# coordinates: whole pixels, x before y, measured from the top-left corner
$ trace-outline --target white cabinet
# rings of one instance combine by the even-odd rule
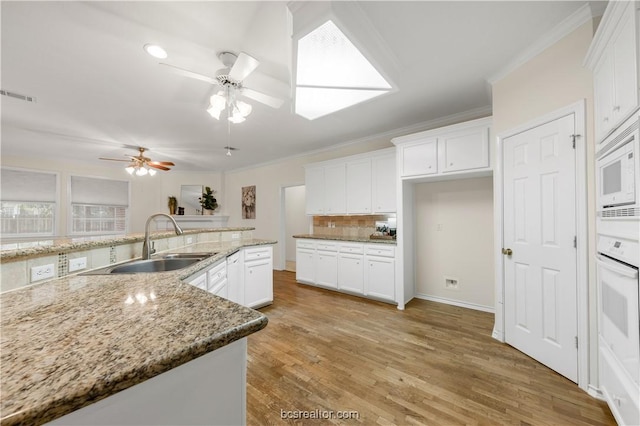
[[[310,215],[317,214],[324,214],[325,212],[324,190],[325,186],[324,177],[324,167],[310,167],[305,169],[305,173],[306,213]]]
[[[392,142],[400,149],[400,176],[404,179],[423,179],[430,178],[447,179],[472,173],[478,175],[479,173],[490,174],[491,170],[489,134],[491,123],[490,117],[392,139]]]
[[[206,291],[207,289],[207,276],[206,272],[201,272],[196,275],[189,278],[187,281],[189,284]]]
[[[243,271],[244,281],[244,292],[245,306],[256,308],[269,304],[273,302],[273,279],[272,250],[272,246],[258,246],[244,249],[244,267]]]
[[[397,177],[396,172],[396,158],[395,151],[387,155],[372,157],[372,207],[373,213],[396,213],[396,200],[397,186],[396,181]]]
[[[395,172],[395,152],[393,148],[375,151],[323,162],[310,164],[305,167],[306,202],[306,214],[311,215],[331,215],[385,213],[394,213],[396,209],[395,200],[397,176]]]
[[[334,214],[344,214],[346,211],[346,182],[345,178],[346,174],[346,169],[344,164],[335,164],[337,165],[326,166],[324,169],[324,183],[325,181],[324,194],[325,206],[324,213],[329,215]]]
[[[315,283],[315,242],[308,240],[296,239],[296,280],[301,282],[310,283]]]
[[[395,247],[391,246],[375,245],[365,245],[365,290],[364,295],[391,300],[395,300]]]
[[[596,141],[600,141],[621,124],[639,105],[638,35],[637,8],[635,2],[623,1],[610,2],[599,26],[585,61],[588,67],[593,70],[594,78],[594,112]]]
[[[242,251],[239,251],[227,257],[227,269],[228,293],[228,299],[236,303],[244,305],[244,288],[242,274]]]
[[[450,133],[438,138],[438,153],[439,171],[442,173],[448,173],[481,168],[485,168],[489,167],[489,134],[487,126],[481,126]]]
[[[338,273],[337,258],[337,243],[318,242],[316,245],[316,268],[315,284],[325,287],[337,288]]]
[[[361,160],[346,162],[347,206],[347,214],[370,214],[372,211],[372,174],[371,159],[363,159]]]
[[[391,302],[395,302],[395,245],[381,243],[335,242],[323,240],[297,239],[296,278],[298,282],[316,285]]]
[[[433,138],[406,145],[401,147],[402,169],[401,176],[410,176],[427,175],[437,173],[437,139]]]
[[[227,265],[226,261],[222,261],[216,266],[210,269],[207,273],[207,291],[218,296],[228,299],[228,290],[227,269]]]
[[[341,243],[339,247],[338,262],[338,289],[359,294],[364,294],[364,266],[363,245],[359,244]]]

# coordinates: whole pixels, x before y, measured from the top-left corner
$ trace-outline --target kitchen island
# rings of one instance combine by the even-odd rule
[[[208,293],[182,281],[245,247],[275,243],[251,238],[238,241],[201,242],[171,252],[218,252],[213,256],[178,271],[127,275],[70,275],[0,294],[1,324],[0,362],[2,367],[1,388],[1,425],[54,423],[59,418],[60,424],[86,424],[95,418],[97,423],[200,424],[244,423],[245,412],[246,336],[266,327],[267,317],[259,312]],[[132,413],[137,418],[108,418],[110,410],[120,413]],[[217,412],[210,407],[220,407],[233,414]],[[221,387],[226,383],[233,387],[226,392]]]

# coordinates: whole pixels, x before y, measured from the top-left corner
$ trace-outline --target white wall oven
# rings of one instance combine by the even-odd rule
[[[598,215],[603,218],[640,218],[640,189],[638,183],[638,179],[640,175],[640,161],[638,157],[640,149],[639,117],[635,116],[625,124],[623,128],[614,134],[609,145],[613,148],[607,151],[596,161],[596,167],[598,182]]]

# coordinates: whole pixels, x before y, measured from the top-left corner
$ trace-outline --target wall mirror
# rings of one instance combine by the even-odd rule
[[[199,199],[202,195],[203,191],[203,185],[181,185],[181,192],[179,206],[185,209],[184,215],[195,215],[201,213],[201,207]]]

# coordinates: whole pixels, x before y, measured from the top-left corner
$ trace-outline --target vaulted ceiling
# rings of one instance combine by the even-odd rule
[[[400,129],[419,128],[420,124],[450,115],[470,111],[490,111],[491,93],[487,79],[503,69],[510,61],[585,4],[580,1],[491,1],[411,2],[388,1],[317,3],[292,3],[272,1],[200,2],[1,2],[1,89],[35,97],[35,104],[2,95],[2,156],[54,158],[118,167],[117,163],[101,162],[98,158],[134,155],[136,146],[148,147],[154,160],[176,162],[175,170],[226,170],[244,167]],[[394,92],[312,121],[293,114],[293,38],[313,23],[317,8],[317,20],[329,9],[342,29],[394,86]],[[214,87],[208,83],[176,75],[142,50],[146,43],[160,44],[170,55],[164,62],[211,77],[222,65],[215,54],[223,51],[246,52],[260,61],[258,69],[245,81],[246,85],[287,99],[279,110],[248,100],[254,110],[244,123],[228,125],[224,120],[216,121],[205,112]],[[227,144],[239,149],[230,157],[225,156]]]

